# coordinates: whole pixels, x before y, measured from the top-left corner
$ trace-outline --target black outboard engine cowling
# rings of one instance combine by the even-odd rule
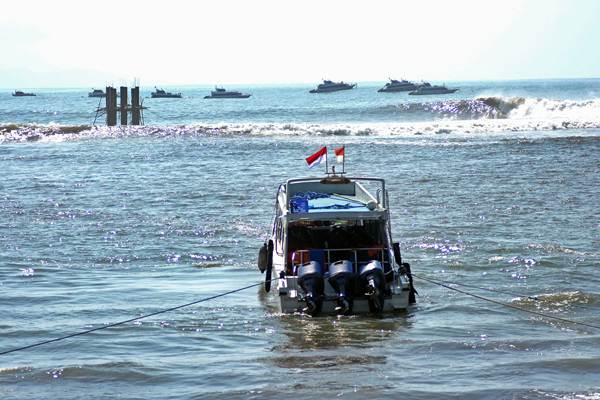
[[[331,264],[329,267],[329,278],[328,280],[330,284],[335,291],[337,296],[337,304],[336,311],[340,314],[348,314],[352,312],[353,302],[352,294],[355,280],[355,274],[353,270],[353,266],[351,262],[347,260],[342,260]]]
[[[321,312],[324,293],[324,284],[321,264],[315,261],[310,262],[302,265],[298,268],[298,283],[305,293],[306,308],[303,310],[313,316]]]
[[[374,260],[359,268],[360,286],[361,290],[368,299],[369,307],[370,312],[375,313],[382,312],[384,304],[385,280],[384,269],[379,261]]]

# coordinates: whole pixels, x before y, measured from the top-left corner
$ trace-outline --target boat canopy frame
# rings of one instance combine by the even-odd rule
[[[285,238],[281,244],[282,246],[277,253],[285,255],[288,254],[288,224],[292,222],[304,220],[309,221],[322,221],[339,219],[348,220],[382,220],[384,224],[385,239],[388,245],[384,247],[383,251],[391,251],[392,241],[392,230],[389,209],[389,200],[384,179],[372,177],[343,177],[343,179],[347,179],[347,183],[353,183],[359,187],[362,192],[366,194],[369,199],[376,202],[377,206],[374,210],[366,211],[359,211],[339,210],[315,213],[292,213],[290,208],[291,192],[291,185],[302,183],[322,183],[329,178],[309,177],[307,178],[297,178],[289,179],[284,183],[279,186],[278,193],[276,197],[276,214],[272,228],[272,233],[274,237],[280,235]],[[372,182],[377,183],[380,185],[375,198],[360,182]],[[288,267],[287,255],[283,261],[285,270]],[[324,182],[332,187],[340,184],[336,183],[328,184]]]
[[[388,210],[388,202],[385,181],[383,178],[367,177],[342,177],[350,183],[352,182],[356,184],[369,196],[379,205],[384,209]],[[290,203],[289,205],[290,199],[288,195],[290,192],[290,185],[301,183],[320,183],[328,178],[309,177],[307,178],[298,178],[288,179],[284,184],[280,185],[280,193],[283,187],[286,198],[285,208],[289,209]],[[377,198],[373,197],[371,193],[360,184],[361,181],[372,182],[378,182],[381,186],[377,193]],[[382,199],[379,196],[379,192],[383,193]],[[340,185],[332,183],[331,186]]]

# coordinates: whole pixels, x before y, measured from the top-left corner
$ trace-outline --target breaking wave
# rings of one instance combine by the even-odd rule
[[[36,124],[0,124],[0,142],[51,141],[75,140],[82,138],[108,138],[153,136],[160,137],[185,136],[239,136],[250,135],[275,136],[279,135],[292,136],[399,136],[453,134],[472,134],[477,135],[489,133],[595,129],[600,129],[600,99],[582,100],[556,100],[497,96],[463,100],[451,100],[390,105],[362,109],[362,114],[369,114],[371,122],[319,123],[302,122],[294,123],[261,123],[253,122],[203,123],[117,127],[82,125]],[[348,109],[334,109],[327,112],[345,114]],[[391,114],[400,116],[389,123]],[[386,114],[388,118],[377,118]]]

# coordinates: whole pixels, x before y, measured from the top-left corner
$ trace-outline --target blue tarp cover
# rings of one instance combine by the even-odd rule
[[[328,212],[334,210],[365,211],[371,211],[361,202],[334,194],[330,194],[315,192],[307,192],[303,193],[298,193],[293,196],[290,201],[291,213],[309,213]]]

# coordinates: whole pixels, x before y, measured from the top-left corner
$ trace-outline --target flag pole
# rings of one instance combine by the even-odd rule
[[[327,147],[325,153],[326,169],[326,175],[329,175],[328,168],[328,158]]]
[[[343,162],[343,169],[342,174],[345,174],[345,144],[343,147],[343,154],[344,152],[342,160]]]

